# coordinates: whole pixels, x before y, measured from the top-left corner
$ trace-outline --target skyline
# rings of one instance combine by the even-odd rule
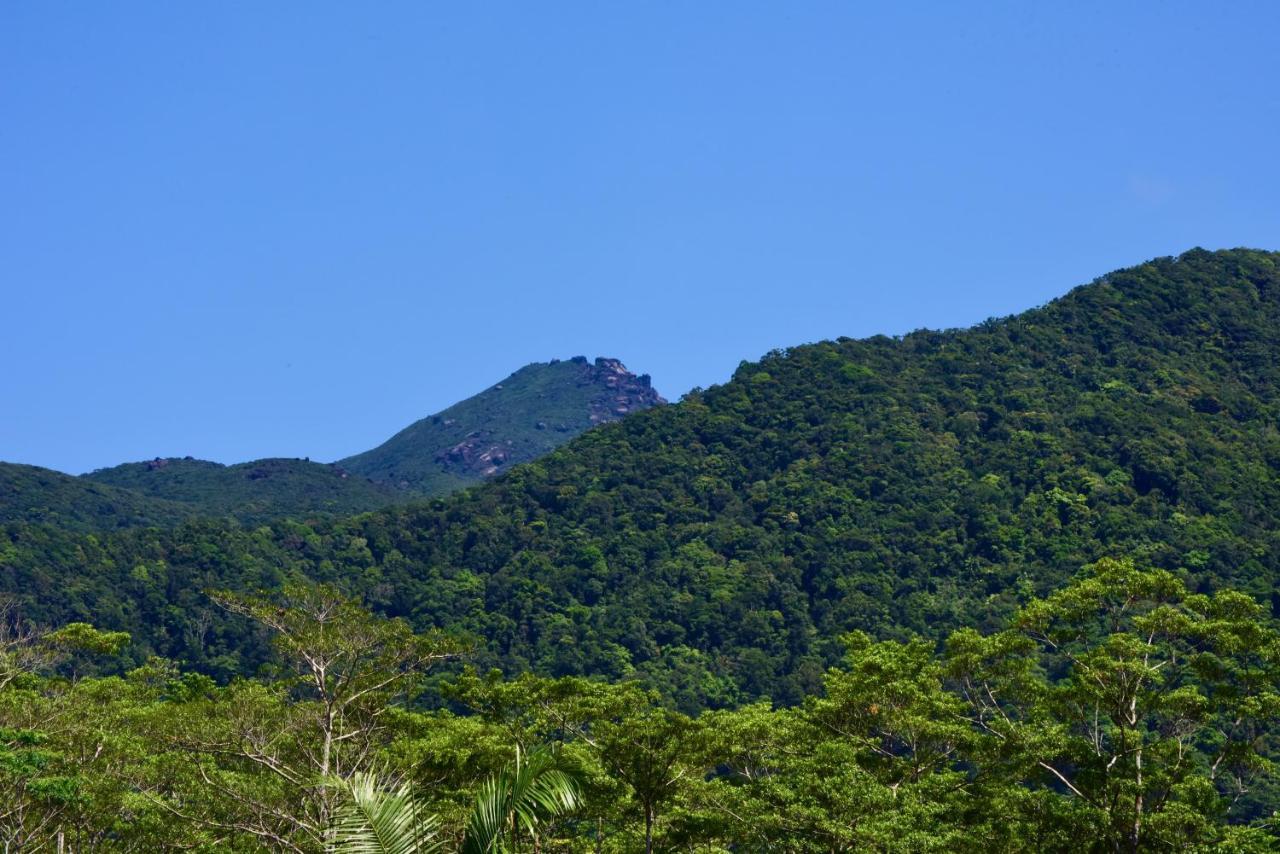
[[[11,4],[0,15],[0,106],[16,133],[0,134],[0,271],[7,308],[0,459],[78,473],[133,460],[189,455],[229,463],[273,455],[331,461],[372,447],[412,422],[478,392],[531,361],[615,356],[673,401],[690,388],[724,382],[740,361],[811,341],[966,325],[1032,308],[1110,271],[1197,247],[1280,249],[1280,183],[1270,141],[1280,129],[1280,61],[1267,42],[1280,13],[1264,3],[1241,3],[1208,16],[1187,3],[1028,9],[1012,3],[939,13],[926,5],[862,11],[825,3],[799,10],[725,4],[600,9],[574,3],[546,13],[501,3],[481,11],[393,6],[355,14],[334,3],[299,10],[230,6],[211,12],[135,4],[67,12]]]
[[[531,363],[514,367],[503,377],[496,377],[478,387],[472,392],[456,400],[447,401],[431,411],[423,412],[408,422],[397,425],[388,425],[386,434],[372,439],[366,447],[357,448],[332,459],[317,458],[316,461],[327,463],[339,461],[343,457],[352,456],[377,447],[414,422],[432,416],[466,399],[479,394],[508,378],[517,371]],[[914,331],[929,329],[941,330],[960,328],[967,328],[989,319],[1001,319],[1013,316],[1041,307],[1047,303],[1042,302],[1008,314],[997,316],[992,315],[972,323],[956,327],[918,327],[890,333],[874,332],[864,336],[834,336],[830,339],[817,339],[793,345],[786,345],[780,349],[786,349],[791,346],[801,346],[823,340],[831,340],[835,337],[868,337],[885,334],[895,338]],[[126,463],[145,462],[151,459],[189,457],[200,459],[208,459],[199,455],[187,454],[166,454],[147,458],[119,460],[81,471],[69,471],[51,466],[42,466],[72,474],[84,474]],[[606,354],[596,354],[574,353],[547,357],[543,359],[535,359],[535,363],[547,363],[553,361],[565,361],[575,358],[586,358],[589,362],[599,358],[617,358]],[[304,459],[304,455],[298,454],[281,453],[262,457],[216,460],[211,461],[229,465],[265,458]],[[708,386],[695,386],[684,389],[677,393],[665,391],[654,379],[654,388],[665,397],[668,403],[677,403],[687,392]],[[729,380],[733,370],[722,379],[706,385],[710,386],[718,385]],[[633,373],[637,375],[647,373],[621,361]],[[756,361],[767,354],[759,353],[743,361]],[[0,462],[14,462],[36,465],[23,460],[0,459]],[[1090,282],[1083,282],[1064,291],[1057,296],[1063,296],[1075,287],[1083,286]],[[1258,247],[1213,247],[1209,249],[1254,248]],[[1132,266],[1139,266],[1141,262],[1135,262]],[[1059,297],[1052,297],[1048,302],[1055,300]],[[1208,247],[1188,247],[1193,248],[1210,248]],[[1106,274],[1099,274],[1099,278]],[[1145,261],[1154,259],[1141,259]]]

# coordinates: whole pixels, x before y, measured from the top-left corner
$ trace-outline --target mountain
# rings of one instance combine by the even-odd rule
[[[96,483],[52,470],[33,466],[0,462],[0,517],[6,521],[31,523],[65,531],[87,531],[107,527],[168,526],[176,524],[191,515],[189,508],[179,503],[151,497],[103,483]]]
[[[89,539],[29,525],[9,525],[0,539],[0,582],[37,619],[53,625],[80,618],[135,633],[135,658],[166,654],[220,677],[255,671],[271,654],[259,635],[209,606],[203,588],[271,589],[287,579],[307,578],[344,584],[386,613],[472,635],[479,667],[646,680],[686,710],[765,697],[788,704],[820,689],[822,672],[841,657],[841,635],[858,628],[882,638],[941,637],[954,626],[998,627],[1018,603],[1062,584],[1084,564],[1111,554],[1170,570],[1197,592],[1232,585],[1280,608],[1280,253],[1195,250],[1106,275],[1039,309],[966,329],[826,342],[780,350],[740,367],[729,382],[588,432],[536,461],[459,495],[346,520],[281,523],[251,531],[216,523],[187,524],[169,532],[117,532]]]
[[[350,515],[401,502],[406,497],[388,487],[351,474],[339,466],[296,459],[271,458],[230,465],[189,458],[158,458],[150,462],[125,464],[84,475],[82,479],[183,505],[187,508],[186,516],[227,516],[249,525],[291,516]]]
[[[409,426],[375,449],[338,461],[339,466],[377,482],[428,495],[442,495],[546,454],[587,429],[666,402],[652,387],[648,375],[635,376],[617,359],[597,358],[593,364],[580,356],[568,360],[528,365],[483,392]]]
[[[336,466],[295,459],[264,459],[230,466],[189,458],[158,458],[149,462],[124,464],[77,477],[37,466],[0,462],[0,523],[32,523],[63,530],[92,531],[139,527],[169,527],[197,517],[228,518],[249,526],[280,518],[350,515],[411,500],[414,495],[352,475]]]
[[[481,393],[406,428],[375,449],[329,465],[300,459],[265,459],[232,465],[188,458],[162,458],[97,470],[77,478],[46,469],[0,462],[0,521],[40,523],[79,531],[140,526],[167,526],[194,517],[226,517],[252,526],[274,519],[354,514],[455,491],[548,452],[587,429],[665,402],[652,388],[648,376],[634,376],[617,359],[597,358],[593,364],[580,356],[569,360],[530,364]]]

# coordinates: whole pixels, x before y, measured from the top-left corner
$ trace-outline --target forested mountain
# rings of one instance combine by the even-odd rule
[[[590,428],[665,402],[652,388],[648,375],[634,376],[616,359],[598,358],[591,364],[582,357],[528,365],[481,393],[406,428],[375,449],[338,461],[337,465],[378,482],[427,495],[443,495],[550,452],[570,438]]]
[[[187,506],[186,519],[196,515],[234,518],[248,525],[292,516],[349,515],[387,506],[405,498],[390,487],[352,474],[335,464],[324,464],[302,459],[268,458],[232,465],[188,458],[161,458],[147,462],[130,463],[91,472],[81,478]]]
[[[274,588],[291,578],[336,582],[385,612],[474,637],[476,662],[557,676],[577,674],[646,680],[687,711],[765,697],[788,704],[820,689],[824,668],[840,659],[842,634],[856,628],[881,638],[935,637],[961,625],[995,629],[1028,597],[1055,589],[1083,565],[1112,554],[1169,571],[1197,591],[1234,586],[1274,606],[1280,532],[1280,255],[1263,251],[1195,251],[1110,274],[1037,310],[963,330],[827,342],[778,351],[739,368],[730,382],[592,431],[541,459],[458,496],[335,522],[285,523],[249,530],[218,522],[79,538],[32,524],[9,524],[0,543],[1,579],[32,617],[52,625],[78,619],[134,633],[134,660],[156,651],[221,677],[255,670],[269,655],[261,635],[219,614],[201,591],[209,587]]]
[[[228,519],[83,534],[27,521],[6,524],[0,549],[0,839],[13,850],[402,851],[937,851],[1274,851],[1280,667],[1277,536],[1280,529],[1280,254],[1196,251],[1109,275],[1033,312],[965,330],[806,345],[743,364],[729,383],[584,434],[560,450],[457,496],[345,518],[244,527]],[[47,482],[72,510],[92,511],[61,482]]]
[[[164,526],[173,525],[190,516],[190,509],[182,504],[144,495],[131,490],[90,481],[41,467],[0,462],[0,520],[43,525],[63,531],[95,530],[105,527]]]
[[[286,518],[350,515],[422,498],[447,494],[546,453],[587,429],[664,402],[652,388],[648,376],[635,376],[615,359],[597,358],[593,364],[580,356],[569,360],[530,364],[485,391],[406,428],[375,449],[329,465],[302,459],[262,459],[230,466],[191,458],[161,458],[96,470],[78,479],[47,469],[0,462],[0,521],[46,524],[64,530],[84,531],[167,525],[198,517],[227,518],[249,525]]]

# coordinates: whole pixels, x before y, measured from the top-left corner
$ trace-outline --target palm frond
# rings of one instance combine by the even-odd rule
[[[336,813],[333,828],[333,853],[338,854],[422,854],[441,850],[442,843],[435,838],[438,821],[435,816],[429,815],[412,796],[406,784],[392,791],[384,788],[375,774],[359,773],[347,779],[334,782],[345,794],[342,805]]]
[[[464,841],[463,854],[503,854],[511,850],[517,829],[533,837],[541,823],[577,809],[581,801],[578,785],[572,776],[556,768],[556,757],[550,750],[542,748],[526,755],[517,747],[515,760],[504,767],[483,784],[478,794]]]

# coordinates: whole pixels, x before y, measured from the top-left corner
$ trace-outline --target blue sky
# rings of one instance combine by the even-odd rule
[[[618,356],[670,397],[725,380],[740,360],[804,341],[967,324],[1034,306],[1110,270],[1196,246],[1280,248],[1280,5],[1272,3],[869,4],[853,3],[8,3],[0,10],[0,458],[79,472],[124,461],[185,453],[226,462],[273,455],[333,459],[371,447],[411,421],[483,388],[526,363],[579,354]]]

